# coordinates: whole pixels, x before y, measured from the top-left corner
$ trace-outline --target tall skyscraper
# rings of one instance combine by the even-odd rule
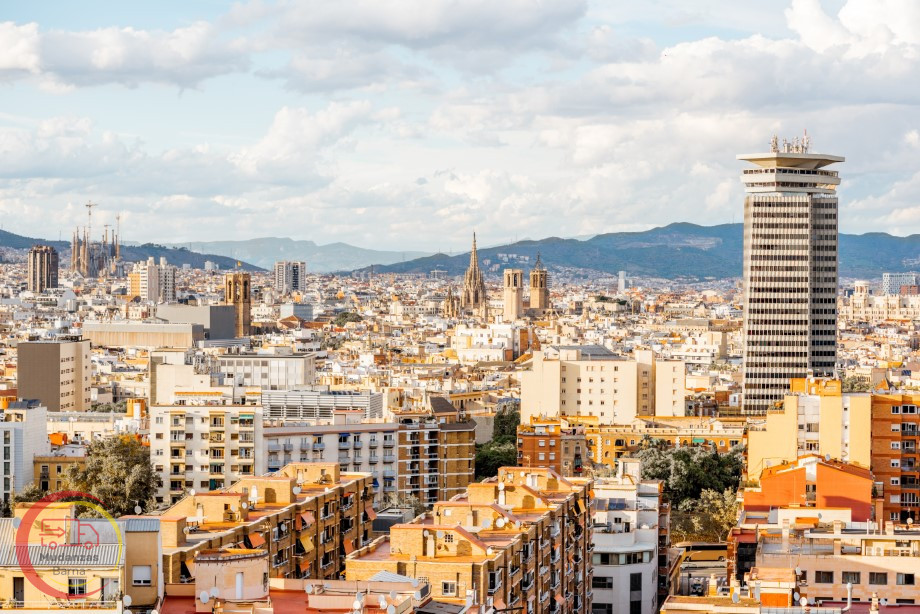
[[[225,274],[225,303],[235,306],[235,337],[249,337],[251,328],[251,281],[249,273],[234,272]]]
[[[533,268],[530,273],[530,290],[529,307],[530,309],[543,311],[549,308],[548,272],[542,262],[540,254],[538,254]]]
[[[504,274],[503,297],[503,320],[507,322],[514,322],[522,316],[523,312],[523,271],[519,269],[505,269]]]
[[[63,339],[52,341],[20,342],[17,347],[18,361],[18,395],[24,399],[37,399],[50,411],[89,411],[91,404],[91,374],[90,341],[85,339]]]
[[[44,245],[35,245],[30,250],[28,256],[28,290],[39,294],[48,288],[54,288],[58,287],[59,257],[55,248]]]
[[[305,282],[306,270],[306,263],[301,261],[280,261],[275,263],[274,268],[274,280],[273,287],[276,292],[283,295],[295,292],[303,292],[306,288]]]
[[[739,155],[738,159],[752,163],[756,168],[745,169],[741,177],[745,187],[744,226],[743,300],[744,304],[743,409],[750,413],[763,413],[788,392],[791,378],[833,375],[836,363],[836,298],[838,274],[838,203],[836,189],[840,181],[837,171],[825,169],[828,165],[844,161],[844,157],[809,153],[809,140],[807,136],[780,145],[774,135],[769,153]]]

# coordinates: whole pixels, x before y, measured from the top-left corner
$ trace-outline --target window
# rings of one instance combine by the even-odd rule
[[[883,572],[869,572],[869,585],[888,585],[888,577],[887,573]]]
[[[132,569],[132,584],[135,586],[150,586],[152,582],[152,570],[150,565],[134,565]]]
[[[456,582],[450,581],[442,581],[442,596],[456,596]]]
[[[631,573],[630,576],[630,591],[641,591],[642,587],[642,573]]]
[[[68,595],[73,596],[84,596],[86,592],[87,581],[86,578],[68,578]]]
[[[896,450],[900,449],[900,442],[898,441],[894,441],[890,443],[890,448],[894,450]]]
[[[592,603],[592,614],[613,614],[613,605],[610,603]]]
[[[844,584],[851,583],[855,585],[860,584],[861,580],[861,572],[853,572],[843,571],[842,574],[842,583]]]
[[[613,581],[612,577],[602,577],[594,576],[592,580],[592,588],[601,589],[609,589],[613,587]]]
[[[454,543],[454,534],[452,533],[446,533],[444,536],[444,542],[447,543]]]
[[[831,584],[834,582],[833,577],[833,571],[815,571],[815,580],[814,580],[816,584]]]
[[[915,577],[913,573],[897,573],[897,585],[906,586],[911,586],[915,584]]]
[[[890,483],[892,486],[896,486],[899,485],[899,478],[895,477],[891,477],[893,478],[890,478]]]

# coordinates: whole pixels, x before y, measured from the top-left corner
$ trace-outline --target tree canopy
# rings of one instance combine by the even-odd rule
[[[736,524],[738,507],[735,492],[732,488],[720,492],[709,489],[702,491],[698,500],[686,499],[672,511],[671,526],[672,542],[695,541],[724,542],[730,529]]]
[[[135,513],[135,507],[139,506],[145,510],[152,508],[155,502],[154,496],[160,481],[152,465],[148,448],[132,436],[116,436],[92,442],[88,447],[85,468],[71,466],[66,475],[66,489],[79,491],[98,498],[107,512],[115,516]]]
[[[358,322],[362,321],[362,317],[358,314],[353,312],[346,312],[348,311],[337,314],[333,321],[334,325],[338,327],[344,327],[346,323],[353,322]]]
[[[736,490],[739,484],[743,466],[743,447],[737,445],[725,454],[699,446],[685,446],[677,448],[669,448],[649,447],[638,452],[637,456],[642,462],[642,478],[647,479],[658,479],[663,481],[665,492],[674,506],[678,506],[686,500],[699,500],[704,490],[712,490],[720,493],[728,489]]]

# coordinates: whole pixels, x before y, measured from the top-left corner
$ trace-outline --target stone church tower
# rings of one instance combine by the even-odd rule
[[[484,318],[487,316],[488,298],[483,276],[481,271],[479,265],[475,233],[474,233],[469,267],[465,274],[463,287],[460,299],[460,303],[461,309],[471,312],[475,315]]]

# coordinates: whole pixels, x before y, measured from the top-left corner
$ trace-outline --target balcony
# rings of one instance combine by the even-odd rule
[[[376,448],[380,442],[376,439],[373,439],[369,440],[368,445],[371,448]]]
[[[325,444],[321,442],[314,442],[312,445],[312,450],[315,451],[321,451],[325,449]]]
[[[351,443],[348,441],[339,441],[339,442],[338,446],[340,450],[347,450],[351,448]]]
[[[395,440],[391,439],[384,439],[383,442],[383,447],[386,448],[391,448],[395,446]]]
[[[394,478],[396,477],[396,473],[394,470],[390,469],[384,469],[382,474],[384,478]]]
[[[359,440],[354,440],[352,443],[352,447],[355,449],[359,449],[363,447],[363,443]]]
[[[368,457],[368,462],[371,464],[376,464],[379,460],[379,458],[375,455]]]

